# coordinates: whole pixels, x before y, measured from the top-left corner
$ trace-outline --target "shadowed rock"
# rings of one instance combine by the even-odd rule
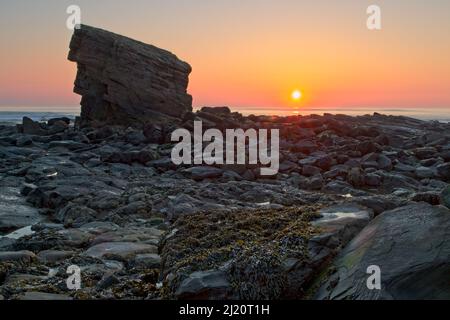
[[[373,300],[398,299],[402,300],[443,299],[450,299],[450,286],[448,280],[448,275],[450,271],[450,242],[448,241],[450,233],[450,211],[443,206],[434,206],[424,203],[418,203],[406,206],[384,213],[371,222],[344,250],[337,259],[334,267],[337,271],[321,289],[316,298],[321,299],[342,299]],[[369,275],[366,269],[370,266],[378,266],[381,271],[381,290],[371,290],[367,286]]]
[[[77,62],[78,70],[75,85],[74,92],[82,96],[81,104],[82,108],[81,115],[82,123],[92,123],[117,124],[139,126],[147,122],[166,121],[171,118],[180,119],[188,112],[192,111],[192,97],[187,93],[188,77],[191,71],[190,65],[180,60],[170,52],[100,29],[82,25],[80,29],[76,29],[70,44],[69,61]]]

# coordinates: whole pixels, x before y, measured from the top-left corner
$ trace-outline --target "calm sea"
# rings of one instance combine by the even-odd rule
[[[19,112],[11,111],[0,111],[0,125],[21,123],[24,116],[28,117],[35,121],[46,121],[52,118],[67,117],[73,119],[78,115],[74,112],[49,112],[27,111],[17,111]]]
[[[423,120],[435,120],[445,122],[450,122],[450,107],[448,108],[425,108],[421,109],[393,108],[341,108],[337,109],[323,108],[324,109],[316,108],[310,108],[288,109],[284,108],[278,109],[266,109],[250,108],[240,109],[239,112],[247,115],[251,114],[260,115],[264,114],[267,115],[308,115],[312,114],[323,115],[324,113],[337,114],[344,114],[354,116],[371,115],[375,112],[387,115],[402,116],[410,117]]]
[[[425,120],[436,120],[444,122],[450,122],[450,107],[448,108],[428,108],[424,109],[388,108],[357,108],[321,109],[317,108],[313,109],[304,108],[298,109],[276,108],[270,109],[246,108],[236,108],[232,111],[237,111],[247,115],[253,114],[258,115],[279,115],[284,116],[297,114],[302,115],[316,114],[321,115],[325,113],[338,114],[345,114],[354,116],[361,115],[372,114],[376,112],[388,115],[400,115]],[[65,116],[74,119],[80,112],[80,107],[64,107],[62,108],[47,108],[46,111],[39,111],[35,108],[18,108],[14,111],[3,111],[0,107],[0,124],[10,124],[21,123],[24,115],[36,121],[45,121],[52,118]]]

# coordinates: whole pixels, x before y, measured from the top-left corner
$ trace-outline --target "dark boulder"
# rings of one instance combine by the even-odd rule
[[[336,271],[322,287],[315,297],[319,299],[355,300],[384,300],[398,299],[402,300],[445,299],[450,299],[450,286],[448,282],[448,275],[450,271],[450,241],[446,241],[450,236],[450,212],[447,208],[435,206],[423,203],[417,203],[386,212],[375,219],[353,239],[336,260],[333,267]],[[371,266],[379,267],[381,272],[381,290],[371,290],[367,285],[369,276],[368,269]]]
[[[447,163],[437,166],[437,171],[438,175],[444,179],[445,180],[450,180],[450,163]]]
[[[48,131],[44,129],[39,122],[34,121],[31,119],[27,117],[23,117],[23,122],[21,127],[22,133],[32,135],[46,135]]]

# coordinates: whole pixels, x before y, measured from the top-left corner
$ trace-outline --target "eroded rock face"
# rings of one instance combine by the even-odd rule
[[[450,211],[442,206],[434,206],[424,203],[416,203],[386,212],[375,219],[345,248],[335,262],[335,267],[337,271],[321,289],[316,298],[321,299],[355,299],[362,300],[395,299],[450,299],[450,286],[447,279],[450,269]],[[381,290],[370,290],[367,285],[368,274],[366,269],[370,266],[378,266],[381,271]]]
[[[81,104],[82,108],[81,115],[82,123],[101,123],[140,126],[147,122],[167,121],[168,118],[181,119],[187,112],[192,111],[192,97],[187,93],[188,77],[191,71],[190,65],[180,60],[170,52],[103,30],[84,25],[74,32],[70,45],[69,61],[77,62],[78,70],[75,85],[74,92],[82,96]]]

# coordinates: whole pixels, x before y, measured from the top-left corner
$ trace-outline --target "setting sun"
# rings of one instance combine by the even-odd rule
[[[297,101],[301,99],[302,95],[302,94],[299,90],[295,90],[293,91],[291,96],[294,101]]]

